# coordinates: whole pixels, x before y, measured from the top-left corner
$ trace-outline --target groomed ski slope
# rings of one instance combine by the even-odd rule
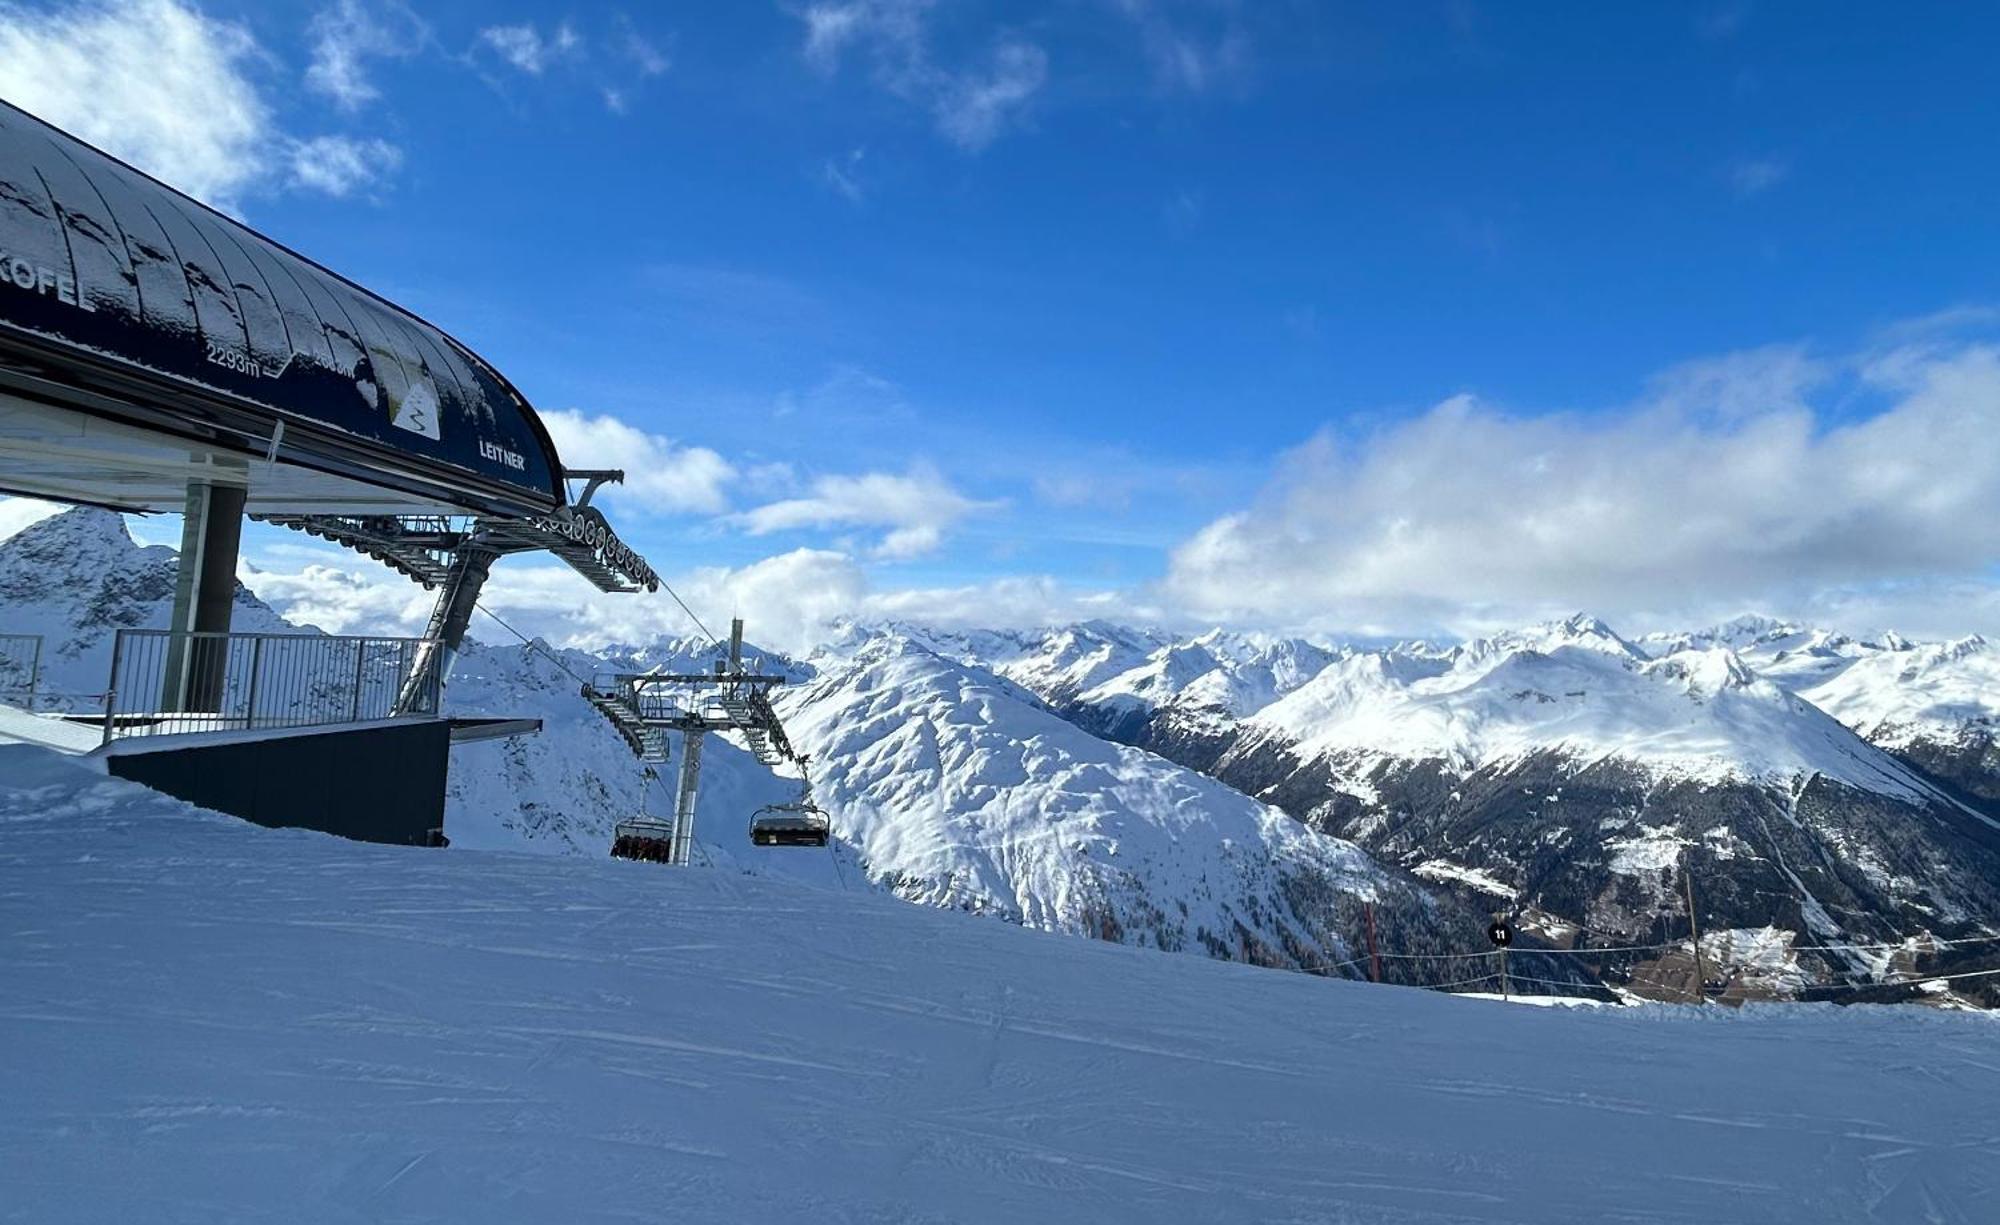
[[[42,1222],[560,1221],[909,1222],[1980,1221],[2000,1202],[2000,1028],[1990,1016],[1900,1009],[1542,1009],[1320,979],[1025,931],[996,921],[768,879],[598,860],[393,849],[255,828],[171,802],[36,748],[0,747],[0,1219]]]

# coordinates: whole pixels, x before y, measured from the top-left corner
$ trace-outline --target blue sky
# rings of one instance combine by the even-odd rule
[[[1957,386],[1950,419],[1970,430],[1996,404],[1982,379],[1995,292],[1999,10],[1979,5],[1575,4],[821,0],[644,5],[134,2],[0,7],[0,31],[39,66],[0,72],[0,91],[98,139],[445,326],[508,373],[535,403],[650,464],[657,479],[618,503],[620,526],[666,572],[733,604],[731,577],[802,549],[868,608],[937,615],[985,598],[1002,621],[1084,612],[1427,632],[1587,603],[1638,620],[1760,605],[1906,618],[1986,589],[1996,554],[1985,536],[1948,526],[1949,544],[1901,561],[1894,541],[1995,509],[1985,483],[1926,520],[1834,498],[1882,493],[1868,438],[1925,439],[1940,429],[1927,388]],[[1663,453],[1725,470],[1776,446],[1775,492],[1678,547],[1694,485],[1626,504],[1620,475]],[[64,57],[116,59],[120,36],[188,39],[181,71],[141,59],[127,100]],[[1533,542],[1511,578],[1454,551],[1551,485],[1568,491],[1510,528]],[[260,536],[251,558],[274,571],[305,556]],[[1420,509],[1460,499],[1462,519]],[[121,105],[151,118],[119,130]]]

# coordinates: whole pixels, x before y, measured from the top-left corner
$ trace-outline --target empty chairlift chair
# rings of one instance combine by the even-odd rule
[[[830,838],[830,817],[814,802],[811,782],[808,777],[803,784],[800,797],[793,802],[765,805],[753,814],[750,824],[750,837],[754,845],[762,847],[826,847]]]

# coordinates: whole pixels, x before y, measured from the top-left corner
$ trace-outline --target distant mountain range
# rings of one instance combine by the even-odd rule
[[[1754,617],[1691,633],[1625,639],[1597,618],[1580,617],[1449,646],[1415,643],[1365,651],[1217,633],[1176,640],[1105,625],[1074,626],[1039,636],[957,635],[933,639],[1023,683],[1080,726],[1163,755],[1285,809],[1471,901],[1519,911],[1528,927],[1554,942],[1647,943],[1686,935],[1685,870],[1694,874],[1698,909],[1718,961],[1738,964],[1747,988],[1782,988],[1885,968],[1909,949],[1769,957],[1770,947],[1893,943],[1910,934],[1985,935],[2000,927],[2000,773],[1993,735],[2000,704],[2000,651],[1982,639],[1917,644],[1893,635],[1866,641]]]
[[[698,831],[710,862],[975,911],[1040,928],[1180,951],[1361,976],[1370,908],[1380,948],[1404,954],[1480,951],[1489,914],[1514,913],[1532,943],[1595,947],[1684,943],[1691,871],[1711,979],[1750,996],[1898,971],[1980,964],[2000,943],[1936,951],[1925,940],[2000,933],[1999,652],[1983,641],[1862,640],[1753,617],[1689,633],[1626,639],[1598,619],[1583,616],[1469,642],[1365,648],[1216,630],[1190,637],[1096,621],[1041,631],[948,631],[907,624],[848,625],[805,659],[765,658],[791,676],[778,707],[835,821],[830,852],[755,850],[743,834],[750,811],[797,792],[732,744],[710,741]],[[446,698],[453,711],[543,718],[542,735],[454,749],[448,828],[456,846],[601,855],[620,816],[668,804],[668,783],[649,786],[621,740],[578,695],[579,678],[610,671],[700,669],[715,649],[691,638],[594,652],[470,644]],[[173,551],[135,546],[115,514],[77,509],[0,542],[0,631],[45,634],[50,690],[101,688],[116,627],[165,624]],[[1690,975],[1683,950],[1530,961],[1541,976],[1669,994]],[[1454,964],[1391,959],[1385,978],[1446,982]],[[280,628],[277,612],[239,590],[238,628]]]

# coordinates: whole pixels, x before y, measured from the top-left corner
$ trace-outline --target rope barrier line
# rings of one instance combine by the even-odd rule
[[[1599,984],[1583,984],[1572,982],[1567,982],[1511,973],[1508,976],[1510,982],[1529,983],[1543,985],[1576,989],[1580,988],[1597,990],[1602,989]]]
[[[1944,947],[2000,943],[2000,935],[1946,939],[1930,937],[1911,937],[1900,943],[1786,946],[1787,952],[1898,950],[1908,948],[1927,939],[1933,944]],[[1567,949],[1521,946],[1511,950],[1521,955],[1590,956],[1618,953],[1688,949],[1689,941],[1681,940],[1667,943]],[[1471,952],[1423,954],[1378,953],[1379,959],[1403,961],[1442,961],[1465,960],[1494,956],[1496,949]],[[1367,965],[1370,958],[1359,957],[1322,967],[1325,972]]]
[[[1493,956],[1498,950],[1467,953],[1408,954],[1382,953],[1378,955],[1384,960],[1425,961],[1440,960],[1458,960]],[[1525,953],[1540,953],[1552,950],[1522,948],[1514,951]]]
[[[1523,947],[1519,951],[1526,953],[1584,956],[1611,953],[1651,951],[1683,947],[1686,941],[1657,944],[1575,948],[1566,949],[1558,948]]]
[[[1933,937],[1911,937],[1895,943],[1788,946],[1787,951],[1797,952],[1806,951],[1874,951],[1904,949],[1915,943],[1926,940],[1935,945],[1950,947],[1965,945],[1989,944],[2000,942],[2000,935],[1957,938],[1948,939]]]
[[[1954,981],[2000,975],[2000,968],[1945,975],[1930,975],[1916,974],[1903,979],[1874,983],[1832,984],[1822,986],[1809,985],[1802,989],[1809,991],[1854,991],[1919,986],[1932,982]]]
[[[1884,990],[1902,987],[1917,987],[1929,982],[1946,982],[2000,976],[2000,968],[1943,975],[1926,975],[1919,973],[1888,981],[1833,984],[1805,984],[1800,989],[1805,993],[1822,992]],[[1506,976],[1508,982],[1562,988],[1575,992],[1617,990],[1620,986],[1637,985],[1671,991],[1668,983],[1649,977],[1636,978],[1633,984],[1588,983],[1549,979],[1510,971]],[[1439,983],[1383,983],[1433,990],[1443,990],[1501,979],[1496,971],[1476,976]],[[1301,967],[1299,972],[1320,977],[1339,978],[1339,971],[1368,965],[1368,958],[1358,958],[1319,967]],[[1498,950],[1483,952],[1454,954],[1396,955],[1401,959],[1483,959],[1496,957]],[[1577,950],[1516,949],[1517,953],[1573,952]],[[1703,990],[1704,999],[1720,998],[1726,992]],[[1637,946],[1642,949],[1685,947],[1684,941],[1681,945]],[[1986,942],[1986,938],[1962,942],[1971,943]]]
[[[1435,984],[1408,984],[1432,990],[1444,990],[1455,987],[1490,981],[1498,981],[1500,977],[1496,972],[1470,978]]]
[[[1948,974],[1906,973],[1906,977],[1874,982],[1801,985],[1803,993],[1882,990],[1913,987],[1932,982],[1948,982],[2000,976],[2000,968]],[[1568,949],[1518,948],[1510,951],[1522,954],[1554,954],[1587,955],[1602,953],[1640,952],[1689,948],[1687,940],[1666,944],[1610,947],[1601,949]],[[1572,991],[1615,990],[1624,984],[1590,983],[1556,980],[1510,972],[1506,977],[1509,982],[1560,988]],[[1381,960],[1418,961],[1456,961],[1494,958],[1499,949],[1465,953],[1409,954],[1379,953]],[[1360,957],[1317,967],[1300,967],[1302,973],[1324,977],[1341,977],[1340,971],[1368,966],[1372,958]],[[1501,979],[1496,971],[1442,983],[1388,984],[1442,990]],[[1788,952],[1907,948],[1909,941],[1894,944],[1858,945],[1790,946]],[[1950,946],[2000,943],[2000,935],[1951,939],[1929,938],[1937,945]],[[1631,984],[1667,990],[1669,985],[1650,976],[1637,976]],[[1701,992],[1704,999],[1719,998],[1727,989]]]

